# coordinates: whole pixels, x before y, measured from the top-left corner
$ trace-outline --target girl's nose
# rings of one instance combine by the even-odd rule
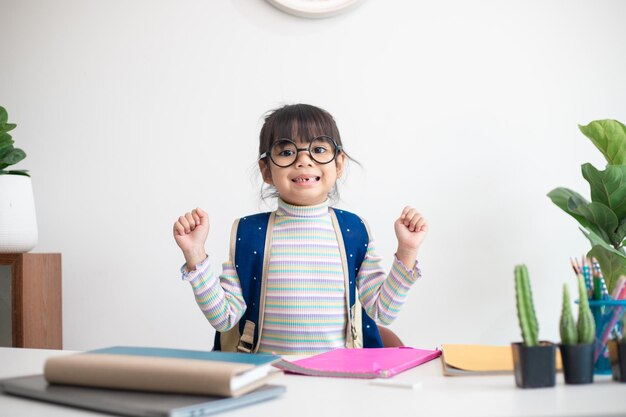
[[[314,161],[312,159],[308,150],[309,149],[305,150],[301,150],[298,152],[296,162],[296,166],[313,166]]]

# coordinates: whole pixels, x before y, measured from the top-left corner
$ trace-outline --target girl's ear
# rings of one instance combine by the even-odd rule
[[[259,169],[260,169],[263,180],[263,181],[269,185],[274,185],[273,182],[269,165],[267,164],[265,160],[259,160],[258,165],[259,163]]]
[[[337,179],[341,178],[344,172],[345,166],[345,156],[343,153],[339,153],[336,158],[336,160]]]

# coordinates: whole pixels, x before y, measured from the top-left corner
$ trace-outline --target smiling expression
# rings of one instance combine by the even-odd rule
[[[288,167],[277,167],[268,157],[258,162],[264,182],[275,187],[283,201],[292,205],[305,206],[316,205],[324,202],[338,179],[343,173],[345,157],[343,153],[339,153],[334,161],[326,164],[316,163],[310,156],[309,151],[300,151],[294,164]],[[300,148],[307,147],[309,143],[299,141],[296,145]]]

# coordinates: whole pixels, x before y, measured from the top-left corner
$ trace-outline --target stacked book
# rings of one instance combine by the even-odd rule
[[[87,352],[64,355],[51,358],[46,361],[43,375],[12,378],[0,382],[3,391],[10,394],[89,409],[131,416],[194,416],[211,414],[276,397],[285,391],[285,387],[268,384],[272,364],[280,360],[277,355],[198,351],[177,349],[128,347],[112,347]]]

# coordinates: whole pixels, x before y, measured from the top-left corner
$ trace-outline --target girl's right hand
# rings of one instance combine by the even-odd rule
[[[173,227],[173,233],[177,244],[182,251],[187,263],[189,270],[193,270],[197,264],[203,261],[207,257],[204,246],[209,232],[209,222],[207,213],[200,208],[197,208],[178,218]]]

